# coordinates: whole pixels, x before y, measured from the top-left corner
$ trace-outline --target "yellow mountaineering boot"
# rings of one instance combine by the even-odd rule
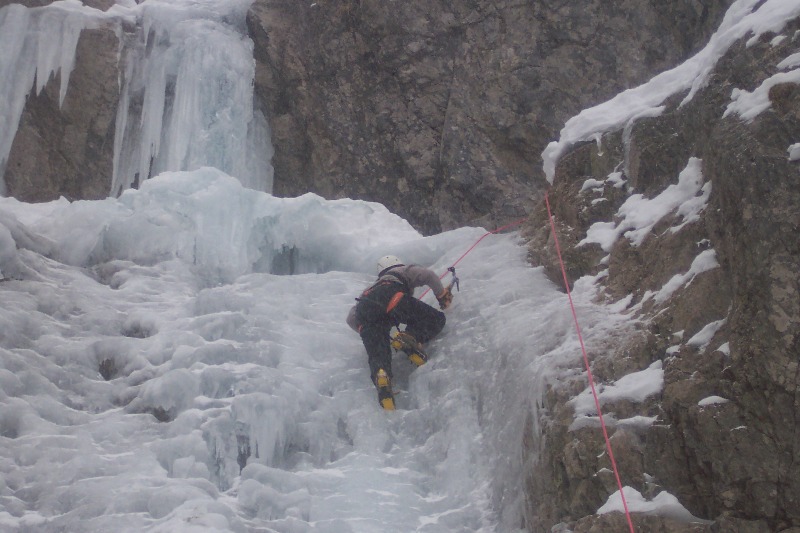
[[[421,366],[427,362],[428,357],[422,349],[422,345],[411,335],[403,331],[397,331],[394,335],[391,341],[391,346],[396,350],[405,352],[411,362],[417,366]]]
[[[384,410],[395,410],[395,406],[393,394],[391,386],[391,381],[387,373],[383,369],[379,369],[375,377],[375,384],[377,388],[379,402]]]

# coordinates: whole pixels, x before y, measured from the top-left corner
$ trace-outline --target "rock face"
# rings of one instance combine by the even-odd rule
[[[5,174],[8,195],[27,202],[47,201],[63,196],[71,200],[106,198],[109,194],[114,142],[114,132],[118,91],[117,72],[117,37],[112,29],[87,29],[81,33],[76,53],[76,67],[70,77],[70,83],[63,105],[59,106],[59,78],[51,79],[41,93],[29,95],[9,157]]]
[[[541,151],[567,118],[579,111],[680,62],[705,42],[718,23],[730,1],[639,2],[623,0],[570,3],[496,1],[447,2],[439,0],[387,2],[381,0],[297,2],[256,0],[247,22],[257,50],[256,92],[268,114],[273,136],[276,195],[294,195],[312,190],[328,198],[350,197],[380,201],[427,233],[468,223],[490,226],[521,216],[541,186]]]
[[[638,332],[620,341],[616,349],[593,359],[595,379],[606,384],[660,360],[664,366],[664,391],[640,404],[622,402],[603,407],[619,419],[640,415],[658,417],[650,428],[613,428],[611,439],[623,481],[649,498],[664,490],[675,496],[694,516],[715,521],[714,525],[683,525],[684,529],[640,522],[643,531],[730,531],[765,532],[800,530],[800,425],[797,418],[800,406],[800,245],[796,234],[800,225],[800,162],[788,150],[800,140],[800,86],[770,77],[787,69],[778,64],[797,50],[793,37],[800,26],[798,19],[783,29],[782,36],[766,35],[750,46],[739,41],[719,62],[708,86],[681,108],[681,94],[660,117],[637,120],[628,137],[619,132],[604,135],[602,142],[578,145],[560,159],[550,197],[571,280],[607,271],[602,284],[602,297],[611,302],[629,298],[628,313],[639,323]],[[527,524],[531,531],[546,531],[561,522],[578,531],[618,531],[627,529],[621,518],[589,516],[618,488],[609,475],[602,437],[596,426],[571,431],[570,384],[555,386],[546,400],[549,414],[542,424],[547,448],[529,474]],[[595,222],[620,223],[619,208],[635,192],[653,199],[678,182],[678,176],[692,165],[699,169],[704,186],[694,198],[699,201],[707,194],[707,206],[691,221],[675,209],[653,226],[639,245],[621,236],[607,252],[597,244],[578,245]],[[544,206],[537,207],[529,232],[531,255],[560,283]],[[734,89],[753,91],[760,86],[769,89],[769,108],[751,119],[727,110]]]
[[[6,165],[4,176],[7,195],[28,202],[48,201],[64,196],[71,200],[104,198],[109,195],[114,143],[114,124],[119,93],[117,56],[118,42],[115,30],[110,27],[82,30],[76,49],[75,66],[70,76],[69,85],[62,105],[60,105],[60,75],[50,79],[40,94],[33,91],[28,95]],[[96,0],[83,3],[99,9],[107,9],[114,3],[107,0]],[[41,7],[52,2],[28,0],[20,3],[29,7]],[[0,1],[0,8],[11,3]]]

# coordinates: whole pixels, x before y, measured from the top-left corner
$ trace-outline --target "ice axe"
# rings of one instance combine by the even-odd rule
[[[455,266],[452,266],[447,269],[452,275],[451,281],[447,287],[448,291],[452,291],[453,286],[455,286],[457,291],[460,291],[459,281],[460,281],[456,274]]]
[[[457,277],[455,268],[456,267],[452,266],[447,269],[447,271],[440,276],[440,279],[443,279],[449,271],[452,275],[452,278],[449,284],[446,288],[448,291],[452,292],[452,288],[455,286],[458,291],[460,291],[459,282],[459,278]],[[420,299],[424,298],[427,293],[432,289],[428,288],[423,292],[419,298]]]

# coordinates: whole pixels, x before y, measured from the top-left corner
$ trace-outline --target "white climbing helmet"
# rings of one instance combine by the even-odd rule
[[[387,255],[380,258],[377,263],[377,270],[379,276],[386,270],[392,267],[397,266],[401,266],[404,264],[398,257],[391,255]]]

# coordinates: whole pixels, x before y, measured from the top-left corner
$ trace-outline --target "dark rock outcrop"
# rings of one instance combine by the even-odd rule
[[[294,195],[312,190],[328,198],[350,197],[380,201],[427,233],[468,223],[491,226],[521,215],[542,186],[540,153],[569,116],[682,61],[709,38],[730,1],[633,2],[624,0],[571,3],[492,1],[451,2],[423,0],[390,3],[378,0],[298,2],[256,0],[247,22],[257,50],[256,93],[267,111],[273,134],[276,195]]]
[[[595,378],[605,384],[660,360],[664,366],[664,390],[639,405],[610,404],[608,412],[625,415],[657,416],[657,422],[644,431],[612,430],[611,445],[620,452],[623,483],[650,497],[666,489],[694,515],[715,522],[676,530],[653,524],[641,527],[648,531],[797,531],[800,526],[800,461],[798,411],[800,402],[800,255],[797,234],[800,223],[800,162],[790,159],[788,149],[800,139],[800,85],[779,83],[769,89],[770,107],[750,120],[727,111],[733,88],[752,91],[782,69],[777,64],[797,50],[791,38],[800,27],[800,19],[784,28],[782,41],[769,34],[747,47],[743,38],[718,62],[709,84],[684,106],[678,105],[684,95],[667,102],[667,110],[659,117],[638,120],[625,141],[621,131],[603,135],[601,152],[595,142],[576,146],[560,159],[550,197],[571,280],[605,271],[601,294],[611,302],[630,297],[629,313],[639,324],[639,331],[619,344],[617,350],[593,360]],[[596,473],[609,466],[598,429],[568,430],[574,416],[567,403],[575,384],[556,386],[547,399],[550,414],[543,425],[548,446],[528,481],[528,524],[532,531],[548,531],[551,525],[566,522],[577,531],[619,531],[625,529],[624,517],[590,516],[617,486]],[[701,159],[702,179],[712,185],[707,205],[696,220],[688,223],[675,210],[657,223],[638,247],[622,235],[607,253],[597,244],[578,245],[594,222],[621,222],[616,214],[632,190],[652,199],[674,184],[691,157]],[[560,283],[544,206],[538,206],[528,232],[532,258]],[[718,267],[698,270],[669,292],[670,282],[690,272],[694,259],[713,250]],[[617,169],[624,169],[625,186],[606,178]]]

